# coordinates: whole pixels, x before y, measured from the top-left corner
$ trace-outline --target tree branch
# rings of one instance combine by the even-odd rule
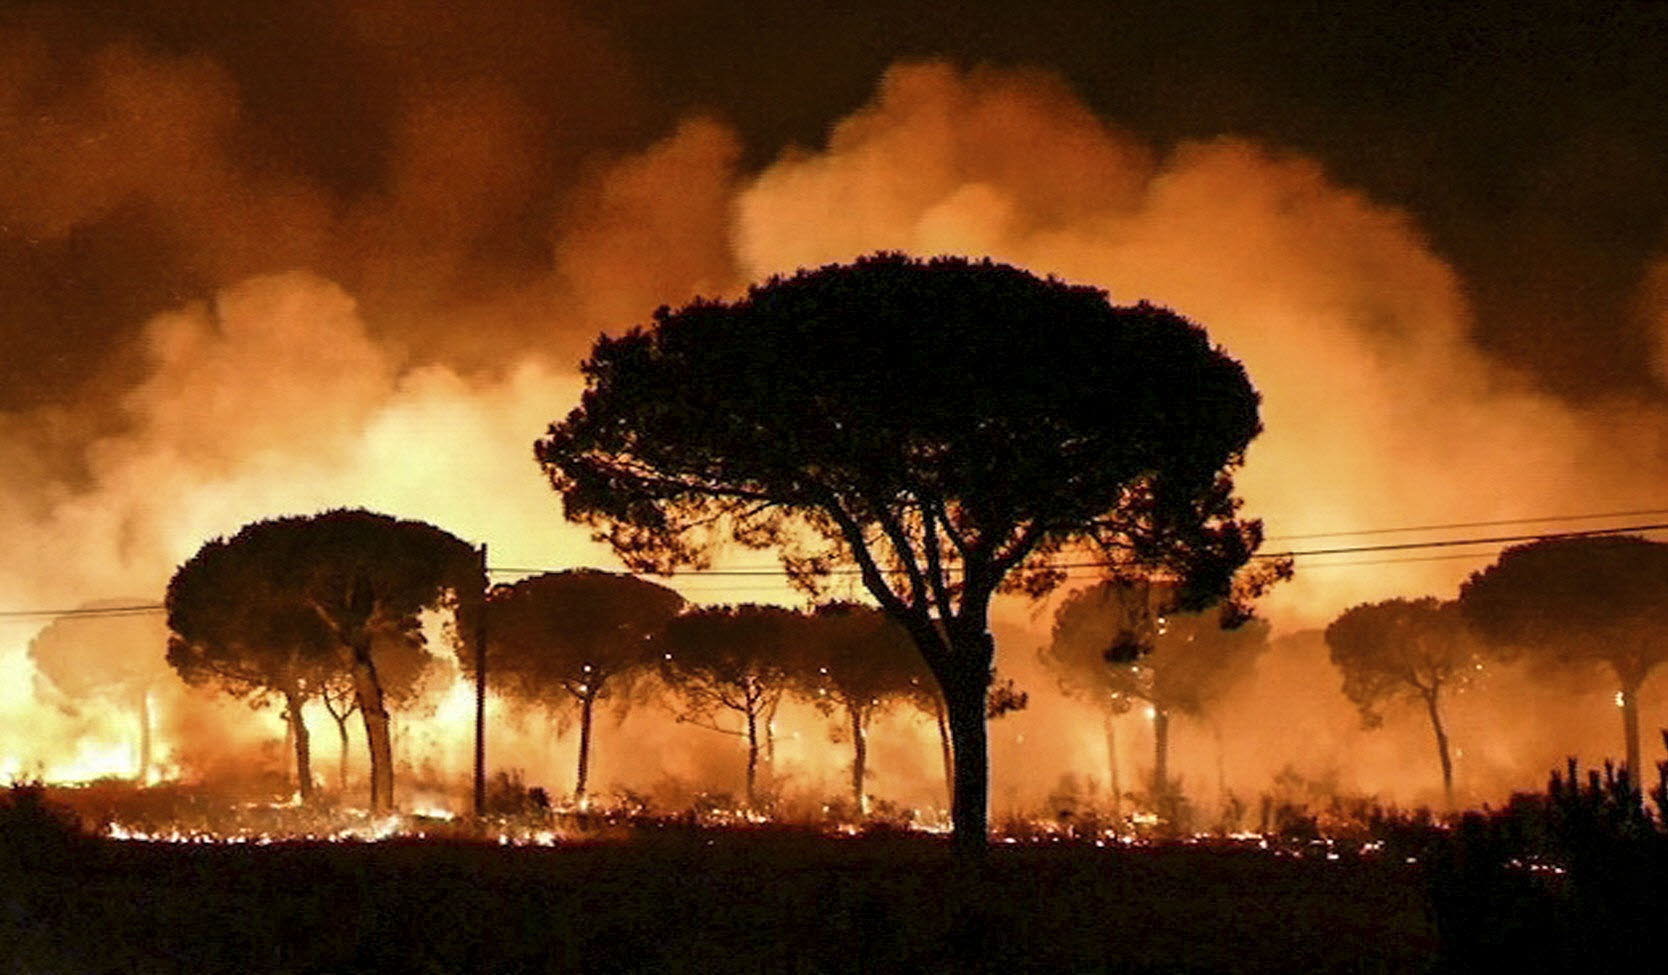
[[[910,605],[919,612],[924,612],[929,604],[930,595],[928,585],[916,559],[912,541],[908,538],[905,528],[887,503],[871,505],[881,526],[893,549],[898,562],[909,581],[912,595]]]
[[[912,607],[901,599],[886,581],[883,573],[876,563],[860,526],[830,490],[819,504],[837,524],[857,564],[866,587],[882,606],[900,620],[907,620],[913,617]]]
[[[923,501],[921,511],[928,576],[941,619],[951,619],[954,614],[954,608],[944,576],[944,569],[940,555],[937,531],[937,517],[929,504]],[[945,525],[946,534],[950,533],[949,525]]]
[[[711,723],[704,722],[692,716],[680,715],[675,719],[679,723],[686,723],[696,727],[722,734],[743,738],[747,737],[745,732],[723,728]]]
[[[936,517],[946,537],[950,540],[964,562],[969,556],[969,544],[956,528],[949,517],[947,509],[942,499],[934,495],[922,495],[921,499],[925,510]]]

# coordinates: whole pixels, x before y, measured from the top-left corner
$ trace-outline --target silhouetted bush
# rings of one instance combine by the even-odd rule
[[[512,816],[540,816],[549,814],[551,805],[548,793],[541,787],[527,787],[522,769],[498,770],[488,781],[485,799],[485,810],[489,815]]]
[[[44,786],[37,782],[14,782],[0,799],[0,870],[45,871],[60,869],[75,855],[85,848],[87,840],[79,819],[74,812],[49,800]]]
[[[1572,758],[1563,774],[1552,772],[1545,796],[1516,795],[1503,809],[1466,813],[1449,835],[1431,848],[1429,872],[1432,905],[1446,965],[1459,969],[1523,967],[1525,971],[1614,969],[1653,957],[1664,948],[1661,919],[1668,910],[1668,835],[1644,807],[1642,793],[1626,772],[1609,765],[1582,773]]]

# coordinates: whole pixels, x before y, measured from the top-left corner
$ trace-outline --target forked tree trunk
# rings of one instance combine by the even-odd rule
[[[310,763],[310,738],[302,711],[304,700],[299,694],[285,693],[285,716],[294,748],[297,790],[302,804],[309,804],[313,797],[313,787]]]
[[[581,722],[578,749],[575,796],[582,809],[586,804],[594,699],[594,694],[588,692],[581,696]]]
[[[139,725],[139,745],[137,781],[142,786],[147,782],[152,763],[152,741],[150,707],[148,702],[149,694],[148,688],[141,687],[137,696],[137,714]]]
[[[370,807],[373,814],[384,814],[393,810],[393,766],[389,716],[384,704],[382,691],[374,663],[371,658],[369,638],[363,638],[351,647],[349,663],[354,682],[356,698],[366,735],[370,766]]]
[[[1437,691],[1433,689],[1423,694],[1436,741],[1443,782],[1445,808],[1449,810],[1454,809],[1453,773],[1449,742],[1440,713]]]

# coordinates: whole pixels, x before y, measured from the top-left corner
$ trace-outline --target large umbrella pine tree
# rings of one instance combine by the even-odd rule
[[[1043,594],[1063,580],[1055,555],[1090,550],[1126,569],[1173,579],[1185,609],[1222,599],[1260,542],[1260,524],[1240,519],[1231,476],[1259,427],[1258,397],[1240,364],[1212,344],[1204,328],[1152,304],[1113,306],[1101,290],[1068,284],[991,261],[879,254],[764,282],[734,302],[699,300],[681,309],[661,308],[650,325],[598,340],[582,369],[587,383],[580,405],[536,444],[536,453],[572,520],[590,524],[633,569],[663,572],[705,564],[724,541],[777,550],[787,573],[814,592],[836,566],[855,568],[870,596],[909,633],[943,691],[954,747],[953,825],[958,848],[984,849],[988,819],[987,691],[996,650],[987,624],[991,601],[1001,589]]]

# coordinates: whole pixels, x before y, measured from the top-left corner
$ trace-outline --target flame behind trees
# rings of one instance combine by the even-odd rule
[[[1167,310],[1144,304],[1114,308],[1099,289],[1069,285],[988,261],[881,254],[756,285],[735,303],[701,300],[675,311],[662,307],[649,327],[598,340],[583,368],[588,384],[580,404],[535,447],[569,520],[589,523],[633,569],[665,572],[704,564],[725,536],[749,547],[777,549],[788,573],[813,593],[836,566],[854,566],[873,599],[907,630],[944,693],[955,751],[954,832],[959,849],[983,850],[988,824],[987,692],[996,653],[988,625],[990,602],[1000,589],[1045,594],[1063,579],[1052,557],[1088,548],[1116,562],[1177,579],[1186,606],[1199,607],[1229,596],[1233,577],[1261,543],[1260,523],[1238,519],[1231,473],[1259,428],[1257,396],[1240,364],[1213,346],[1202,328]]]
[[[1042,659],[1056,674],[1063,690],[1100,706],[1109,724],[1139,700],[1152,708],[1154,739],[1153,798],[1160,802],[1175,798],[1168,771],[1169,720],[1175,714],[1202,716],[1235,685],[1248,676],[1258,656],[1268,648],[1269,626],[1265,621],[1245,618],[1242,611],[1173,612],[1166,609],[1173,597],[1162,592],[1154,603],[1154,587],[1138,580],[1110,579],[1072,594],[1057,609],[1050,642],[1039,652]]]
[[[1457,690],[1470,680],[1480,665],[1483,646],[1474,639],[1455,602],[1442,603],[1431,597],[1416,600],[1396,599],[1356,606],[1341,614],[1324,632],[1331,660],[1343,674],[1343,692],[1359,709],[1368,728],[1382,724],[1381,705],[1401,697],[1414,697],[1424,704],[1435,736],[1442,776],[1445,802],[1450,809],[1454,804],[1453,772],[1448,736],[1441,715],[1441,696],[1444,690]]]
[[[168,633],[152,615],[100,614],[96,611],[143,604],[142,598],[96,601],[80,608],[88,613],[54,620],[31,640],[27,651],[39,674],[71,702],[110,700],[134,710],[139,732],[136,778],[143,783],[152,765],[150,694],[157,681],[168,673],[164,655]]]
[[[629,694],[637,679],[652,671],[658,656],[650,638],[683,608],[683,597],[665,587],[629,576],[592,569],[542,574],[494,588],[488,602],[488,671],[498,689],[525,700],[549,702],[556,693],[580,708],[580,725],[575,796],[583,804],[587,796],[594,707],[598,701]],[[473,667],[466,664],[465,673],[473,678]]]
[[[169,659],[182,674],[198,669],[251,690],[277,686],[269,681],[301,680],[314,694],[327,678],[345,671],[351,678],[370,753],[371,810],[380,813],[393,809],[393,764],[385,690],[373,649],[380,640],[423,646],[419,615],[423,610],[450,607],[460,633],[470,633],[485,587],[476,551],[465,542],[431,525],[358,510],[336,510],[309,517],[289,517],[251,523],[229,539],[211,539],[175,573],[168,586]],[[257,666],[243,673],[207,661],[226,661]],[[292,707],[298,715],[303,698]]]
[[[1533,662],[1559,667],[1608,666],[1617,680],[1629,774],[1637,784],[1642,771],[1637,697],[1639,689],[1652,670],[1668,659],[1668,545],[1632,535],[1543,540],[1506,549],[1494,564],[1473,574],[1460,589],[1459,602],[1464,616],[1483,640],[1527,654]]]

